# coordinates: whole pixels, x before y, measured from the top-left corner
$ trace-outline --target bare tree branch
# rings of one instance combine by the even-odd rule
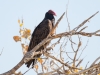
[[[94,64],[95,66],[95,64],[100,58],[99,56],[91,65],[90,67],[92,67]]]
[[[76,35],[80,35],[84,36],[91,37],[94,35],[95,36],[100,36],[100,34],[96,34],[99,32],[100,32],[100,30],[98,30],[94,32],[90,33],[84,32],[82,32],[82,30],[78,32],[77,32],[79,29],[81,27],[88,21],[98,13],[97,11],[95,14],[94,14],[90,17],[84,21],[79,25],[72,30],[71,30],[68,32],[61,33],[56,35],[51,36],[45,39],[36,46],[30,51],[26,53],[22,59],[15,67],[8,71],[2,74],[0,74],[1,75],[9,75],[14,74],[17,69],[18,69],[25,63],[32,59],[33,59],[34,55],[40,54],[43,52],[34,52],[38,49],[47,42],[53,39],[64,37],[69,36]],[[53,59],[54,59],[64,65],[68,67],[68,68],[82,70],[78,68],[77,67],[73,67],[69,65],[66,63],[66,64],[53,56],[50,55],[46,53],[44,53],[45,55]],[[70,74],[68,75],[75,75],[83,73],[89,71],[90,70],[95,71],[97,71],[92,69],[96,68],[100,68],[100,64],[96,64],[98,65],[94,65],[94,66],[89,68],[76,73]],[[54,31],[58,25],[65,13],[58,19],[58,20],[54,28],[50,33],[52,33],[52,31]],[[77,50],[78,52],[79,47]],[[74,60],[76,59],[75,57]],[[84,29],[83,27],[82,29]]]

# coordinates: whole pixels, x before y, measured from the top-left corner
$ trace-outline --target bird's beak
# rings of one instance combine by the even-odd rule
[[[57,16],[56,13],[53,13],[54,16]]]

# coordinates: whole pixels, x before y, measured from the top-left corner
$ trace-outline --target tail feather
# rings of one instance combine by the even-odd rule
[[[39,54],[33,57],[36,58],[36,59],[33,59],[27,62],[26,64],[28,68],[29,68],[32,63],[32,65],[33,69],[35,64],[36,64],[37,58],[38,58],[43,54]],[[44,46],[41,46],[43,47],[39,47],[41,48],[36,51],[40,51],[44,49]],[[45,47],[47,45],[46,43]]]
[[[26,63],[26,64],[28,68],[29,68],[32,63],[32,66],[33,68],[35,64],[37,60],[38,59],[33,59],[29,61]],[[39,54],[34,57],[38,58],[42,55],[40,54]]]
[[[29,61],[26,63],[26,64],[28,68],[29,68],[33,61],[36,61],[34,59]]]

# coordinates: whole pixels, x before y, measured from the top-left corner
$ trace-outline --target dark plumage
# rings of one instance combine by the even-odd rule
[[[51,30],[54,26],[55,21],[54,14],[56,16],[55,12],[51,11],[53,10],[48,10],[50,11],[46,12],[45,17],[41,23],[36,27],[32,35],[31,40],[29,46],[28,51],[32,50],[35,46],[39,44],[43,39],[47,38],[47,37]],[[30,67],[31,63],[33,66],[35,64],[35,60],[37,59],[34,59],[30,60],[30,61],[26,63],[27,67]],[[45,47],[46,49],[46,46],[51,42],[47,42],[46,44],[42,46],[37,50],[35,51],[40,51],[44,49]],[[35,56],[33,56],[37,58],[41,56],[41,54]],[[52,32],[51,36],[53,34]]]

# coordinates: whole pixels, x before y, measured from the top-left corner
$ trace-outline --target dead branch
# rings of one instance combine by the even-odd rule
[[[98,68],[96,67],[100,68],[100,63],[98,63],[98,64],[90,68],[84,69],[86,70],[81,70],[81,71],[76,73],[70,74],[68,75],[75,75],[84,74],[84,73],[94,69],[94,68]],[[88,74],[87,73],[87,75],[88,75]]]
[[[90,67],[91,67],[96,64],[96,63],[100,58],[99,56],[91,65]]]
[[[50,38],[54,39],[67,36],[70,35],[80,35],[89,37],[96,36],[100,36],[100,34],[96,34],[99,32],[100,32],[100,31],[99,29],[97,33],[97,31],[91,33],[83,32],[75,32],[69,33],[71,32],[66,32],[55,35],[51,37]]]
[[[53,56],[49,55],[48,53],[44,53],[45,55],[46,56],[51,58],[55,60],[68,67],[69,68],[78,69],[80,68],[72,67],[66,63],[65,63],[58,59]]]
[[[100,12],[98,10],[96,13],[91,16],[87,19],[85,20],[79,25],[72,30],[75,30],[75,32],[87,22],[92,18],[98,13]]]
[[[73,66],[75,66],[76,58],[77,55],[80,47],[81,45],[80,36],[79,39],[79,43],[76,51],[74,51],[75,53],[73,61]]]
[[[0,56],[1,56],[4,48],[3,48],[0,54]]]
[[[65,11],[62,15],[57,21],[55,25],[51,31],[50,34],[52,34],[56,29],[59,23],[62,19],[65,14]]]

